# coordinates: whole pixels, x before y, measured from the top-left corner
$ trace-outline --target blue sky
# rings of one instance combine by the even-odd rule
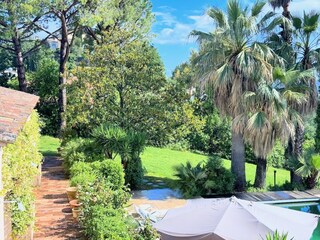
[[[151,0],[153,5],[153,10],[156,20],[151,31],[156,35],[153,40],[153,44],[158,50],[165,65],[167,76],[170,76],[175,67],[181,63],[188,60],[188,58],[192,49],[197,49],[197,46],[193,39],[189,38],[189,33],[193,30],[211,31],[214,27],[212,22],[205,14],[207,8],[214,6],[224,9],[226,6],[226,0]],[[320,11],[320,0],[293,0],[290,6],[290,9],[293,15],[299,15],[304,11],[309,12],[313,10]],[[240,0],[244,5],[251,4],[255,0]],[[272,9],[268,6],[264,11],[266,12]]]

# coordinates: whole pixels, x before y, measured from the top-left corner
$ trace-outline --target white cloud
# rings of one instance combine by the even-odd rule
[[[153,43],[162,44],[171,44],[192,43],[195,39],[190,38],[189,35],[192,30],[199,30],[207,32],[213,30],[214,26],[213,21],[207,15],[203,14],[197,14],[201,12],[194,12],[194,15],[188,16],[186,18],[186,22],[178,21],[174,14],[176,10],[169,7],[163,6],[159,8],[160,11],[154,13],[156,17],[156,22],[154,26],[156,36]],[[320,12],[320,0],[295,0],[290,3],[289,9],[294,16],[301,16],[304,10],[307,14],[312,11]],[[242,0],[243,5],[251,5],[254,0]],[[268,3],[264,10],[265,13],[273,10]],[[277,9],[275,12],[282,13],[282,9]]]
[[[155,31],[156,37],[154,40],[154,43],[163,44],[172,44],[189,43],[194,42],[194,39],[190,38],[189,35],[192,30],[209,31],[213,29],[213,23],[207,15],[196,15],[188,16],[186,21],[192,22],[190,23],[185,23],[177,20],[175,16],[173,15],[171,11],[164,12],[155,12],[156,20],[155,26],[158,31]]]
[[[319,12],[320,14],[320,1],[318,0],[294,0],[296,1],[292,1],[289,6],[289,11],[290,11],[292,15],[297,16],[302,16],[302,15],[305,10],[306,13],[315,12]],[[267,5],[265,9],[265,11],[273,11],[273,10],[270,5]],[[278,13],[282,13],[282,8],[274,10]]]

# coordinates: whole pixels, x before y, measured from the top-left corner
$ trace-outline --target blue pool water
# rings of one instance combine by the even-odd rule
[[[306,212],[315,214],[320,215],[320,203],[318,202],[304,202],[302,203],[283,204],[275,204],[278,206],[288,208],[294,210]],[[311,239],[309,240],[320,240],[320,222],[318,222],[318,226],[317,227],[314,231]]]

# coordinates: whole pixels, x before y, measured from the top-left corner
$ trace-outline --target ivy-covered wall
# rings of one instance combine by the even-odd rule
[[[6,201],[13,201],[9,204],[12,215],[12,228],[14,236],[23,235],[34,220],[34,201],[35,201],[33,192],[34,188],[34,180],[38,173],[38,167],[42,160],[42,155],[39,153],[38,148],[40,138],[39,117],[36,111],[34,111],[27,122],[14,143],[6,145],[3,149],[3,175],[4,195]]]

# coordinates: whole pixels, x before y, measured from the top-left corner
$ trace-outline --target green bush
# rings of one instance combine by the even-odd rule
[[[277,141],[271,153],[267,158],[268,165],[270,165],[275,168],[285,168],[286,166],[285,149],[281,144],[279,141]]]
[[[183,194],[187,198],[191,197],[198,196],[205,194],[205,190],[203,186],[207,176],[202,166],[202,163],[198,163],[197,165],[193,167],[189,161],[185,165],[181,164],[181,165],[175,167],[176,174],[175,175],[178,179],[177,185],[179,189]]]
[[[35,177],[39,174],[38,167],[41,163],[42,157],[38,150],[40,137],[39,126],[39,118],[37,113],[33,112],[24,127],[13,144],[9,144],[3,148],[3,167],[2,171],[3,177],[3,184],[4,190],[2,194],[4,194],[6,200],[15,201],[9,206],[11,206],[13,234],[14,236],[23,235],[34,220],[34,188],[33,186]],[[19,208],[20,203],[22,203],[24,209]]]
[[[210,157],[207,162],[204,168],[207,176],[204,185],[207,194],[216,194],[231,193],[233,189],[235,179],[230,170],[227,169],[223,166],[221,158],[214,156],[216,157]]]
[[[109,209],[101,205],[95,205],[89,208],[91,209],[84,215],[84,220],[82,221],[84,228],[85,234],[90,237],[91,240],[102,240],[106,239],[123,240],[128,240],[133,239],[130,227],[126,222],[126,220],[121,210]]]
[[[125,182],[124,177],[124,172],[122,167],[120,163],[116,161],[107,159],[101,162],[98,161],[90,163],[81,162],[77,162],[70,168],[71,184],[73,186],[81,185],[86,185],[92,183],[98,179],[103,179],[108,182],[109,182],[113,189],[121,189],[124,185]]]
[[[231,193],[233,189],[234,181],[234,177],[229,170],[223,167],[222,160],[219,156],[215,156],[209,158],[205,164],[199,162],[196,166],[192,166],[190,162],[187,162],[186,165],[181,164],[181,165],[175,167],[176,172],[175,176],[178,177],[178,187],[181,191],[185,197],[193,197],[202,195],[215,194]]]
[[[74,163],[79,162],[89,162],[100,161],[104,159],[103,154],[102,156],[101,152],[97,151],[96,147],[94,143],[91,139],[83,139],[79,138],[77,139],[73,139],[69,141],[63,146],[61,151],[61,155],[64,161],[63,164],[67,173],[69,173],[70,169],[73,165]]]
[[[135,158],[130,158],[132,159],[128,160],[127,165],[125,171],[125,181],[128,185],[129,184],[131,189],[138,189],[142,186],[143,178],[144,174],[141,159],[142,158],[139,157]]]
[[[99,175],[103,177],[112,184],[113,188],[115,189],[119,189],[123,186],[125,182],[124,177],[124,172],[122,166],[119,162],[111,160],[105,160],[102,162],[96,162],[92,164],[91,163],[94,172],[98,172]]]
[[[105,157],[113,159],[119,154],[121,158],[122,166],[125,172],[125,178],[126,182],[130,187],[131,189],[135,189],[139,188],[142,184],[143,176],[143,170],[141,162],[140,155],[144,150],[146,142],[146,138],[144,134],[139,132],[133,131],[125,131],[121,128],[117,126],[113,125],[101,125],[93,131],[92,135],[94,140],[95,145],[100,151],[104,153]],[[109,173],[116,172],[120,171],[116,171],[108,170]],[[119,183],[120,185],[123,183]]]
[[[59,74],[59,65],[57,61],[52,58],[46,57],[40,61],[37,71],[32,74],[28,76],[30,81],[30,86],[28,90],[34,93],[40,97],[40,101],[37,106],[38,111],[41,119],[43,123],[42,133],[46,135],[57,136],[59,131],[58,102],[59,87],[57,81]]]

